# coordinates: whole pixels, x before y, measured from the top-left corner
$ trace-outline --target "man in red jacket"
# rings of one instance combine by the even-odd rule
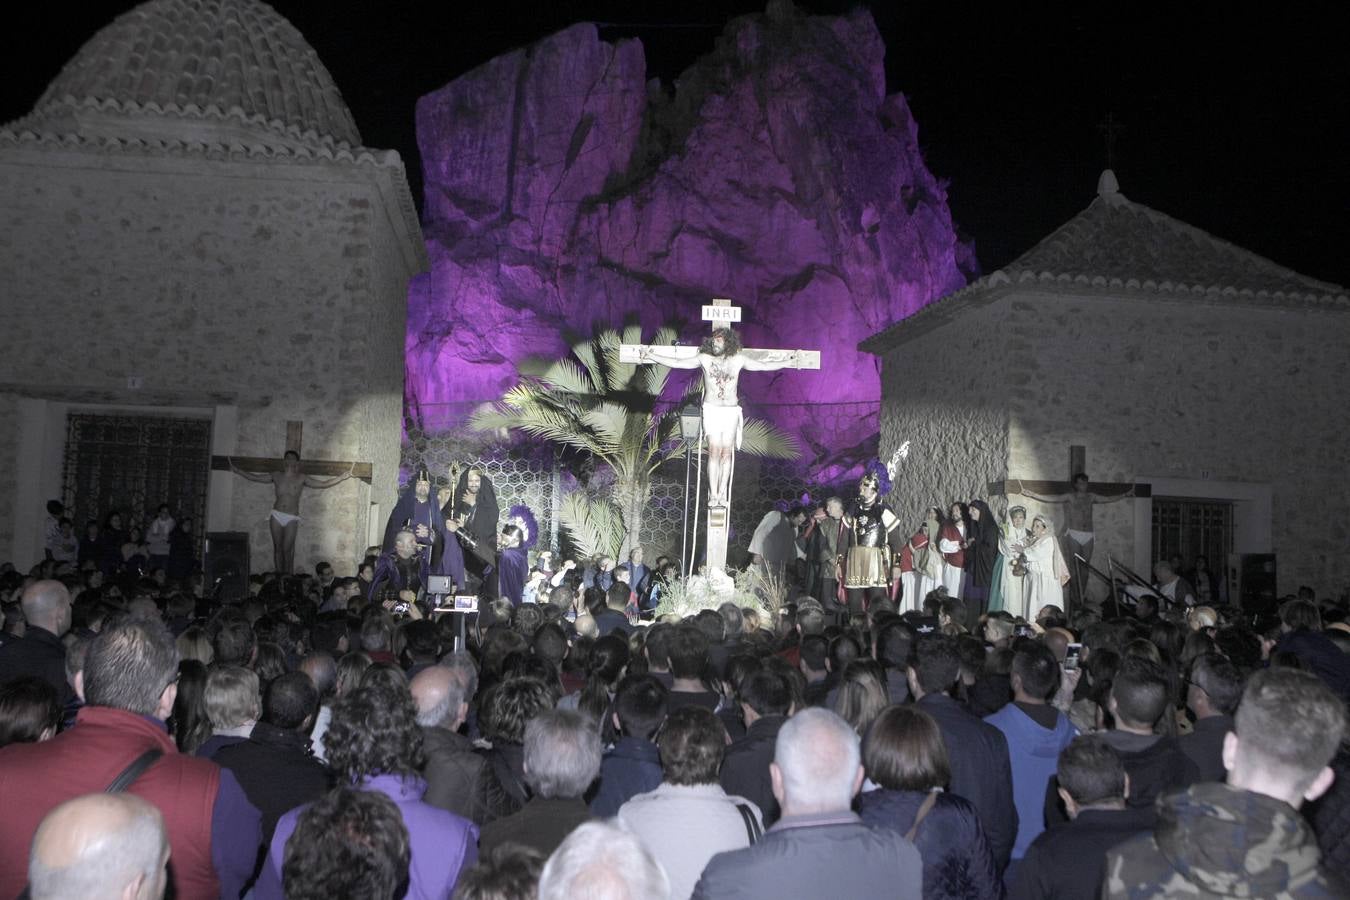
[[[57,805],[79,795],[104,791],[130,764],[149,749],[163,752],[127,789],[157,807],[164,818],[171,845],[173,895],[181,900],[237,897],[251,874],[261,838],[258,811],[249,804],[234,776],[208,760],[179,754],[164,724],[176,698],[178,655],[174,639],[161,622],[134,620],[105,628],[88,648],[82,684],[86,702],[73,728],[44,743],[11,745],[0,749],[0,819],[0,897],[18,896],[26,881],[28,856],[35,830],[45,815]]]

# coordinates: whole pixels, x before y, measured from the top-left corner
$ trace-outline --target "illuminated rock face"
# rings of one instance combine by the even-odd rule
[[[766,14],[731,21],[713,50],[678,78],[673,94],[646,80],[642,46],[635,39],[605,44],[591,25],[576,25],[531,47],[499,57],[420,100],[417,109],[419,143],[425,171],[425,232],[432,269],[411,286],[407,335],[408,401],[429,427],[450,427],[516,381],[515,362],[530,354],[564,354],[567,334],[636,317],[648,328],[682,319],[684,341],[695,342],[704,330],[697,308],[711,297],[732,297],[744,310],[742,334],[747,346],[821,349],[823,371],[748,374],[741,384],[747,407],[799,435],[813,475],[828,479],[874,449],[880,391],[876,359],[855,349],[857,342],[964,284],[974,258],[957,240],[942,185],[924,166],[906,99],[885,93],[882,41],[869,14],[807,18],[787,4],[773,3]],[[797,404],[821,404],[858,403],[825,411]],[[791,404],[755,410],[756,403]]]

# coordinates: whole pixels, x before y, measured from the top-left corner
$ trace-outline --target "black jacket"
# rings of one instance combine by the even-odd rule
[[[6,641],[0,648],[0,683],[23,676],[33,676],[48,682],[56,689],[60,705],[65,706],[73,695],[66,678],[65,667],[65,647],[60,638],[45,629],[30,625],[22,638]]]
[[[923,861],[923,900],[998,900],[1004,888],[975,808],[968,801],[949,793],[939,793],[931,810],[919,825],[913,840]],[[867,825],[890,828],[903,835],[909,831],[927,795],[921,792],[878,789],[860,794],[858,800],[860,816]]]
[[[483,754],[484,763],[479,771],[474,788],[474,822],[483,824],[509,816],[520,810],[530,798],[531,793],[523,778],[523,745],[500,742]]]
[[[1226,733],[1234,728],[1234,721],[1230,716],[1218,715],[1196,721],[1193,732],[1178,739],[1182,750],[1195,765],[1198,773],[1197,781],[1207,782],[1211,781],[1222,782],[1226,780],[1226,772],[1222,758],[1222,749]]]
[[[747,730],[745,737],[731,744],[726,750],[720,773],[720,783],[727,794],[743,797],[755,803],[762,812],[765,828],[771,826],[780,816],[779,805],[773,794],[769,766],[773,759],[777,734],[786,721],[786,717],[770,715],[756,720]]]
[[[1018,867],[1010,888],[1009,900],[1096,900],[1103,881],[1106,853],[1113,847],[1137,834],[1151,831],[1155,820],[1153,808],[1127,808],[1120,810],[1083,809],[1075,820],[1049,828],[1034,840]]]
[[[265,722],[258,722],[249,739],[221,748],[213,758],[217,764],[232,771],[250,801],[261,813],[264,846],[270,842],[278,820],[286,812],[300,805],[316,800],[331,786],[332,780],[329,770],[309,753],[307,736],[298,732],[285,730]]]
[[[1157,736],[1149,743],[1149,736],[1137,735],[1116,730],[1100,733],[1099,738],[1115,749],[1119,755],[1129,778],[1129,794],[1127,805],[1132,808],[1153,808],[1157,799],[1162,795],[1185,789],[1199,781],[1199,772],[1194,762],[1183,752],[1177,739],[1169,736]],[[1047,826],[1065,823],[1069,819],[1058,794],[1058,780],[1052,776],[1047,783],[1045,814]]]
[[[442,727],[424,727],[422,731],[424,751],[426,761],[422,773],[427,783],[427,789],[423,801],[482,825],[484,811],[474,802],[478,795],[475,790],[485,763],[484,756],[476,751],[469,739]]]
[[[537,797],[525,804],[521,810],[505,818],[489,823],[482,828],[479,845],[480,856],[487,857],[495,847],[508,842],[522,844],[535,849],[548,857],[576,827],[590,820],[592,815],[582,799],[545,799]]]
[[[1007,864],[1018,830],[1018,818],[1013,796],[1011,766],[1006,737],[999,729],[970,714],[946,694],[927,694],[918,701],[919,707],[935,719],[946,743],[951,771],[950,792],[969,801],[977,811],[997,867],[1001,871]]]

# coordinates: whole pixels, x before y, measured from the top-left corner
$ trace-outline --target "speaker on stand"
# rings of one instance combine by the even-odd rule
[[[205,596],[228,602],[241,602],[248,594],[249,574],[249,535],[245,532],[209,532],[206,537],[203,570]]]

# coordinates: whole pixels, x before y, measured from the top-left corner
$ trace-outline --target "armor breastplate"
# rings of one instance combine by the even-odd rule
[[[877,548],[885,544],[886,529],[882,520],[883,506],[878,504],[865,509],[860,509],[856,512],[854,520],[854,530],[855,542],[857,546]]]

